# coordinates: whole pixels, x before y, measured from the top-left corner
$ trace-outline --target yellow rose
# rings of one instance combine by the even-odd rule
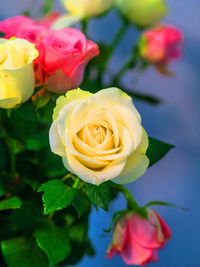
[[[84,17],[91,16],[95,16],[99,15],[103,13],[110,8],[113,3],[113,0],[62,0],[63,4],[70,14],[75,15],[80,15]]]
[[[167,11],[167,7],[164,0],[115,0],[117,6],[122,13],[122,14],[126,16],[128,20],[141,27],[151,26],[151,25],[156,23],[166,15]]]
[[[0,108],[11,108],[28,100],[31,96],[34,90],[34,86],[35,82],[34,78],[33,61],[38,55],[38,51],[35,49],[34,45],[23,39],[12,38],[8,40],[0,38]]]
[[[86,182],[98,185],[105,181],[112,180],[117,183],[123,184],[132,182],[144,174],[148,166],[149,161],[145,154],[148,146],[148,137],[141,125],[141,119],[139,114],[132,102],[132,99],[118,88],[108,88],[100,91],[94,94],[78,89],[67,92],[66,96],[62,96],[58,98],[53,117],[54,120],[51,126],[49,135],[50,139],[50,144],[52,152],[62,157],[64,166],[71,172],[79,177]]]

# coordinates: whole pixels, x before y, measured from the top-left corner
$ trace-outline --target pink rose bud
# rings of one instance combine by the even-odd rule
[[[59,12],[55,11],[53,12],[52,12],[43,17],[37,21],[39,24],[44,26],[48,28],[50,28],[53,23],[61,16]]]
[[[180,59],[182,55],[181,50],[181,45],[183,42],[183,35],[181,31],[171,26],[160,26],[156,28],[151,30],[148,30],[144,33],[140,42],[140,51],[142,56],[148,61],[155,64],[159,67],[160,66],[166,66],[171,60],[175,60]]]
[[[115,253],[121,256],[125,263],[131,265],[139,265],[143,266],[149,263],[158,261],[158,249],[163,248],[167,240],[171,238],[171,231],[169,227],[165,222],[159,215],[158,213],[152,210],[148,209],[148,216],[149,222],[135,213],[130,213],[121,218],[117,223],[114,230],[113,239],[112,243],[108,249],[107,254],[107,258],[113,257]]]
[[[99,54],[99,50],[97,45],[92,42],[87,40],[84,34],[78,30],[71,28],[66,28],[59,30],[53,30],[45,31],[40,37],[37,43],[36,42],[36,47],[39,52],[39,56],[36,62],[39,65],[35,67],[37,83],[40,84],[46,84],[48,90],[59,93],[64,93],[68,90],[76,88],[81,84],[83,78],[84,72],[86,65],[91,59]]]

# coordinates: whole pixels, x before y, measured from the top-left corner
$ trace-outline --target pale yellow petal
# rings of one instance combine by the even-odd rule
[[[14,104],[15,100],[12,105],[10,105],[5,108],[10,108],[18,104],[22,103],[26,101],[30,98],[34,91],[35,80],[34,76],[33,65],[29,64],[19,69],[11,70],[0,70],[0,81],[6,89],[7,94],[6,95],[6,99],[9,98],[14,98],[19,100]]]
[[[70,90],[68,91],[65,96],[62,96],[58,98],[56,102],[56,106],[54,110],[53,116],[53,120],[54,120],[58,117],[59,113],[60,110],[67,104],[73,101],[78,100],[83,100],[87,98],[88,96],[93,95],[90,92],[79,89],[81,88],[76,88],[78,89]]]
[[[136,151],[135,151],[127,158],[127,162],[124,168],[119,177],[116,178],[112,181],[121,184],[126,184],[134,181],[144,174],[145,173],[147,169],[149,164],[149,160],[145,154],[148,147],[148,137],[144,129],[143,128],[143,133],[141,142]]]
[[[63,157],[63,163],[66,168],[74,174],[78,176],[84,181],[89,183],[98,185],[108,180],[110,180],[119,175],[123,168],[126,163],[126,161],[125,160],[120,162],[118,162],[118,164],[113,165],[111,164],[101,171],[94,171],[86,167],[82,164],[80,162],[75,156],[69,153],[67,153],[66,157]]]
[[[120,174],[118,178],[117,176],[114,180],[113,178],[113,182],[120,184],[125,184],[130,183],[136,180],[143,175],[146,171],[149,164],[149,160],[146,155],[133,152],[128,158],[125,166],[122,172]]]

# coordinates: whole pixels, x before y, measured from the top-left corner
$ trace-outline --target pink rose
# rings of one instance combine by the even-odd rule
[[[171,231],[169,227],[165,222],[159,215],[158,213],[152,210],[148,209],[148,217],[149,221],[144,219],[135,213],[130,213],[121,218],[117,223],[114,230],[113,240],[107,252],[107,258],[113,257],[115,253],[119,254],[123,259],[126,264],[133,265],[140,265],[142,266],[148,263],[158,261],[158,249],[163,248],[166,242],[171,236]]]
[[[19,37],[25,39],[30,42],[32,43],[36,43],[38,38],[41,33],[43,33],[43,32],[48,30],[47,28],[41,25],[37,24],[32,24],[34,25],[29,25],[28,27],[24,27],[19,33]]]
[[[8,39],[14,36],[20,38],[21,36],[21,31],[22,31],[26,28],[31,27],[35,22],[29,18],[21,15],[15,17],[9,18],[3,21],[0,21],[0,31],[4,33],[5,33],[5,38]]]
[[[88,61],[99,54],[98,46],[94,43],[87,40],[85,36],[78,30],[71,28],[65,28],[67,29],[55,30],[50,30],[45,32],[41,34],[36,44],[36,47],[39,52],[39,56],[36,61],[38,65],[36,68],[36,77],[40,84],[46,83],[48,90],[53,91],[59,93],[63,93],[70,89],[73,89],[78,87],[82,81],[85,67]]]
[[[171,60],[175,60],[181,58],[182,53],[181,52],[181,45],[183,41],[183,36],[181,32],[177,29],[171,26],[160,26],[156,28],[151,30],[147,30],[143,35],[141,45],[141,53],[142,55],[146,60],[155,64],[158,66],[166,66]]]

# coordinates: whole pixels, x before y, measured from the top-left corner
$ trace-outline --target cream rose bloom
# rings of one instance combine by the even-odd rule
[[[0,38],[0,108],[11,108],[28,100],[31,96],[34,90],[35,80],[34,78],[33,61],[38,55],[38,51],[35,49],[34,45],[23,39],[12,38],[8,40]]]
[[[65,95],[58,98],[53,117],[54,120],[49,132],[51,151],[62,157],[64,166],[72,173],[78,176],[86,182],[98,185],[109,180],[121,184],[131,183],[144,174],[148,166],[149,161],[145,154],[148,146],[148,137],[141,125],[141,118],[130,97],[118,88],[111,88],[102,90],[95,94],[90,93],[79,89],[71,90]]]
[[[143,27],[147,27],[157,23],[160,20],[167,14],[167,6],[165,0],[115,0],[116,5],[120,12],[124,15],[125,15],[128,20],[138,26]]]
[[[113,3],[114,0],[62,0],[62,2],[63,4],[70,14],[75,15],[80,15],[84,17],[91,16],[95,16],[99,15],[103,13],[110,8]]]

